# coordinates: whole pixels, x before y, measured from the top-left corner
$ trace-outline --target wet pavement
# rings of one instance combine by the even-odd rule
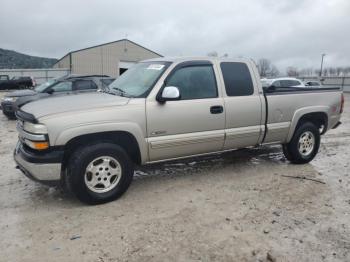
[[[0,261],[267,261],[275,259],[279,261],[350,261],[350,102],[350,95],[346,95],[346,106],[341,126],[323,136],[319,154],[309,165],[293,165],[286,161],[279,146],[274,146],[239,150],[228,153],[142,167],[136,171],[135,178],[127,193],[119,200],[101,206],[86,206],[57,188],[49,188],[29,180],[16,169],[11,155],[17,139],[14,121],[9,121],[1,114],[0,123]],[[288,176],[300,176],[323,182],[292,178]]]

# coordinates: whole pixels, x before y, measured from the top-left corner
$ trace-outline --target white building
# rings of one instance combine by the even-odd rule
[[[137,62],[142,60],[161,57],[161,55],[127,39],[124,39],[112,42],[86,48],[70,52],[60,59],[52,68],[64,68],[69,70],[73,74],[99,74],[108,75],[113,77],[117,77],[125,71],[132,65]]]

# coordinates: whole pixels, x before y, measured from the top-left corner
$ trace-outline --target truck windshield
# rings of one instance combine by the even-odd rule
[[[146,97],[156,82],[164,72],[170,64],[169,62],[142,62],[133,66],[124,73],[108,86],[113,91],[119,92],[122,95],[133,97]]]

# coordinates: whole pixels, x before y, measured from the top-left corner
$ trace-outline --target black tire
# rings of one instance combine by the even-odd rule
[[[298,126],[291,140],[288,144],[284,144],[283,147],[283,152],[286,158],[290,161],[295,164],[302,164],[310,162],[315,157],[318,152],[320,144],[320,134],[319,130],[313,123],[309,122],[305,122]],[[310,152],[306,154],[302,154],[299,149],[299,139],[300,141],[302,135],[306,135],[304,134],[308,132],[309,132],[313,135],[314,141],[314,143],[311,152]]]
[[[78,148],[70,157],[67,167],[66,185],[71,193],[72,193],[81,201],[88,204],[99,204],[112,201],[120,197],[128,188],[132,181],[134,171],[133,164],[129,157],[123,148],[115,144],[103,142],[89,145]],[[121,168],[121,176],[119,181],[115,187],[108,192],[98,193],[89,189],[85,182],[85,171],[89,164],[95,159],[103,156],[108,156],[117,160]]]

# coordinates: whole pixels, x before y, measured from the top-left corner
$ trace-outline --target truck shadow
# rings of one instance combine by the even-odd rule
[[[161,181],[162,179],[186,177],[192,175],[200,175],[205,172],[213,172],[219,175],[224,169],[229,168],[235,169],[239,167],[243,171],[253,166],[258,167],[261,165],[286,165],[289,163],[285,158],[282,152],[281,146],[277,145],[273,146],[264,146],[257,148],[245,148],[218,154],[209,155],[159,163],[151,164],[145,166],[137,167],[134,174],[134,180],[126,195],[135,194],[140,190],[146,190],[148,183],[156,183],[157,180]],[[28,196],[32,201],[36,199],[48,206],[54,203],[65,208],[72,208],[81,206],[81,203],[74,197],[61,188],[51,188],[35,183],[34,187],[30,190]],[[126,200],[126,197],[121,198]]]

